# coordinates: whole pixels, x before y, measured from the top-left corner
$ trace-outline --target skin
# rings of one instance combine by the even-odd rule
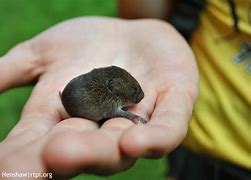
[[[132,167],[138,157],[159,158],[171,151],[181,143],[187,132],[189,121],[198,91],[198,75],[194,57],[188,45],[174,29],[166,23],[156,20],[147,20],[127,21],[117,19],[88,17],[74,19],[55,26],[30,40],[20,44],[13,48],[4,56],[0,58],[0,92],[38,80],[30,97],[23,110],[20,121],[0,144],[0,172],[43,172],[52,171],[63,177],[71,177],[82,172],[107,175],[117,173]],[[95,67],[109,66],[113,64],[128,70],[137,79],[145,94],[145,98],[136,106],[128,109],[133,113],[140,114],[150,120],[146,125],[136,124],[123,118],[115,118],[106,122],[99,128],[95,122],[78,118],[70,118],[64,110],[58,94],[73,77],[88,72]]]

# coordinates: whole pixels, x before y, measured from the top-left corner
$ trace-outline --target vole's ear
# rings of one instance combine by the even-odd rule
[[[121,89],[123,89],[125,85],[123,79],[119,78],[114,78],[110,80],[109,80],[107,84],[108,88],[112,93],[116,94],[121,92]]]

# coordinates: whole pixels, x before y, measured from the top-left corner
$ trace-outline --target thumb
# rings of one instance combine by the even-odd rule
[[[10,50],[7,54],[2,57],[0,57],[0,92],[2,92],[12,87],[14,87],[22,85],[29,83],[38,77],[42,72],[41,68],[39,68],[40,61],[38,56],[35,53],[31,45],[31,41],[26,41],[16,46]]]

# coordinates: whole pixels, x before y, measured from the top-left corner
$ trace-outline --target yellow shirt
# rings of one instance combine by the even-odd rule
[[[184,145],[193,150],[201,153],[205,153],[209,155],[229,162],[251,170],[251,69],[247,69],[251,67],[251,56],[241,63],[237,63],[232,59],[240,53],[240,43],[247,42],[251,44],[251,0],[236,0],[236,8],[239,19],[239,25],[241,32],[233,35],[226,39],[222,38],[234,32],[233,24],[233,20],[229,5],[226,0],[208,0],[207,6],[201,16],[201,24],[193,36],[191,44],[197,59],[198,66],[200,71],[200,94],[194,110],[194,112],[186,140],[184,141]]]

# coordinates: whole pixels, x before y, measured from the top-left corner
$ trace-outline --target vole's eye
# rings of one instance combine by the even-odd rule
[[[138,89],[135,87],[133,87],[133,93],[136,94],[138,93]]]

